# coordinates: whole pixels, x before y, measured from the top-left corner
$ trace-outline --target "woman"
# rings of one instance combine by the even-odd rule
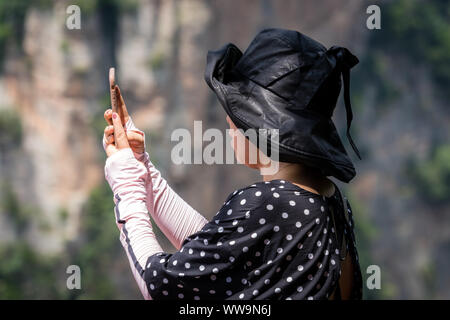
[[[333,176],[347,183],[355,176],[355,170],[341,142],[331,119],[341,87],[340,74],[344,81],[344,96],[347,113],[348,129],[352,118],[349,96],[349,71],[358,61],[347,49],[339,47],[326,48],[319,43],[295,31],[279,29],[265,29],[257,35],[243,55],[233,43],[208,54],[205,78],[225,109],[230,129],[252,129],[269,128],[278,130],[279,171],[275,173],[263,175],[263,181],[235,191],[230,195],[212,220],[208,221],[174,192],[153,165],[144,149],[144,134],[134,126],[118,89],[120,105],[119,114],[106,110],[105,118],[110,125],[105,128],[104,145],[108,157],[105,167],[105,174],[114,194],[116,222],[119,228],[121,241],[127,253],[134,276],[144,297],[152,299],[361,299],[362,282],[353,232],[352,213],[347,199],[341,196],[338,187],[326,176]],[[236,146],[244,144],[247,152],[251,145],[238,130],[232,139],[237,159],[252,168],[262,170],[264,166],[261,161],[251,164]],[[178,251],[171,254],[163,252],[154,235],[148,212]],[[355,151],[359,155],[347,129],[347,134]]]

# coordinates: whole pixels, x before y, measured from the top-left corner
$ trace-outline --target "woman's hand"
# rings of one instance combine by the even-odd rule
[[[118,106],[118,115],[120,119],[121,124],[125,127],[124,131],[125,131],[128,141],[129,145],[135,154],[139,155],[145,153],[145,138],[144,133],[137,128],[129,130],[126,129],[127,125],[131,120],[125,103],[120,91],[120,89],[117,84],[115,87],[115,92],[117,96]],[[105,110],[104,117],[108,125],[104,131],[104,141],[107,146],[114,143],[114,130],[112,118],[113,113],[111,109]],[[105,147],[106,152],[106,145]]]
[[[138,154],[142,154],[145,150],[144,145],[144,136],[138,132],[132,131],[127,130],[121,126],[123,131],[127,140],[127,147],[130,147],[134,153]],[[104,147],[108,157],[117,151],[117,147],[115,143],[117,136],[113,125],[111,125],[106,127],[104,131],[105,141],[106,146]],[[120,120],[118,120],[119,124],[121,125]]]
[[[105,149],[107,156],[109,157],[115,153],[123,149],[130,148],[130,145],[128,141],[127,134],[122,124],[119,115],[116,113],[112,113],[112,126],[108,126],[105,130],[105,139],[106,144]],[[107,129],[111,127],[113,129]],[[108,136],[106,133],[108,130]]]

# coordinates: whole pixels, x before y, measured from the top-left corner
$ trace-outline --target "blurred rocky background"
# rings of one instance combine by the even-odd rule
[[[117,67],[117,79],[135,123],[146,132],[148,149],[153,161],[175,190],[207,218],[213,216],[230,192],[260,179],[257,173],[238,165],[175,165],[170,161],[171,133],[175,128],[193,129],[193,120],[203,120],[203,128],[226,128],[225,113],[203,79],[207,52],[231,41],[244,50],[257,32],[266,27],[293,28],[320,41],[328,47],[336,44],[348,47],[361,61],[352,71],[352,93],[354,116],[352,135],[364,158],[360,162],[349,147],[345,134],[345,111],[341,100],[333,117],[359,175],[348,185],[338,183],[349,197],[354,211],[363,276],[367,280],[366,267],[373,264],[380,266],[382,274],[381,290],[364,290],[366,299],[423,299],[450,298],[450,147],[449,139],[450,31],[450,1],[396,0],[392,1],[318,0],[227,0],[94,0],[52,1],[0,0],[0,299],[140,299],[114,222],[112,194],[103,177],[104,154],[100,141],[104,126],[103,113],[109,104],[107,73],[109,66]],[[82,272],[81,290],[67,290],[66,285],[66,266],[78,264]],[[381,9],[381,31],[366,28],[367,6],[377,4]],[[81,7],[81,30],[68,30],[66,9],[71,3]],[[158,230],[166,251],[174,249]]]

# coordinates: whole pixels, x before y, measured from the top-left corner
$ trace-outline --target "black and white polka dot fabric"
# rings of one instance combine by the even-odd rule
[[[268,182],[260,182],[236,191],[230,195],[218,213],[198,232],[188,237],[180,250],[172,254],[160,253],[150,256],[147,262],[144,276],[149,292],[153,299],[219,300],[228,299],[327,299],[335,289],[340,275],[341,263],[339,255],[340,244],[336,243],[336,233],[343,231],[347,239],[347,246],[355,267],[355,288],[352,298],[361,298],[362,286],[361,276],[354,239],[351,209],[348,209],[349,223],[345,224],[343,218],[335,217],[337,232],[330,217],[332,206],[342,213],[337,191],[332,197],[327,198],[310,192],[287,181],[273,180]]]

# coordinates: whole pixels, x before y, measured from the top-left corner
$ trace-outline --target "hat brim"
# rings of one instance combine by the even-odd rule
[[[241,78],[237,81],[233,81],[232,77],[227,79],[229,73],[242,55],[241,51],[234,44],[227,44],[219,50],[208,52],[205,80],[217,96],[225,111],[238,128],[245,130],[250,129],[279,129],[278,149],[280,162],[302,163],[318,169],[326,176],[333,176],[342,181],[348,183],[356,174],[355,169],[342,143],[335,126],[331,118],[322,116],[304,108],[300,108],[264,87],[245,77]]]

